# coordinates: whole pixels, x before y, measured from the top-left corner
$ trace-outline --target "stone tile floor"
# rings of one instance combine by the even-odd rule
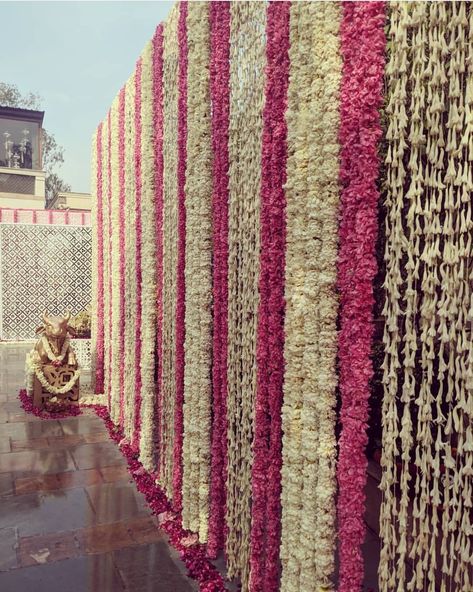
[[[24,382],[24,356],[31,346],[0,344],[0,592],[99,592],[193,592],[198,586],[185,576],[185,567],[167,543],[144,499],[129,478],[125,461],[115,444],[110,441],[103,422],[91,412],[82,416],[55,420],[41,420],[21,410],[17,395]]]
[[[18,393],[24,382],[24,356],[31,346],[0,344],[0,592],[149,592],[192,592],[199,587],[185,576],[185,567],[167,543],[144,499],[129,478],[125,461],[115,444],[110,441],[103,422],[91,412],[77,417],[54,420],[42,420],[27,414],[20,407]],[[364,546],[365,570],[364,592],[378,592],[377,570],[380,548],[378,536],[380,493],[377,487],[378,476],[371,470],[367,485],[368,504],[365,517],[368,527]],[[217,565],[223,572],[224,566],[221,557]],[[229,586],[229,590],[237,590],[237,585]]]

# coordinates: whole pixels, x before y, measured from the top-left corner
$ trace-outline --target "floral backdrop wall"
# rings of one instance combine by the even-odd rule
[[[380,591],[471,590],[472,411],[470,278],[472,161],[471,138],[473,13],[468,3],[420,2],[215,2],[178,2],[145,49],[93,137],[93,343],[96,392],[106,394],[112,420],[143,468],[143,481],[156,484],[169,501],[168,530],[187,533],[186,544],[200,544],[184,554],[203,591],[225,589],[204,560],[224,553],[228,577],[240,580],[244,592],[317,591],[361,592],[364,578],[363,554],[367,450],[381,445]]]

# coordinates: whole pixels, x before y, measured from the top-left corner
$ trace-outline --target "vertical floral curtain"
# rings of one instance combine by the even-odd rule
[[[225,555],[228,577],[240,580],[244,592],[363,590],[363,541],[373,347],[383,347],[382,450],[379,587],[383,591],[472,589],[471,541],[472,440],[470,268],[471,230],[471,11],[468,3],[422,2],[178,2],[145,49],[93,138],[95,350],[96,390],[107,394],[111,416],[151,480],[157,483],[173,507],[172,522],[199,541],[192,559]],[[224,590],[203,563],[191,564],[202,590]],[[383,344],[374,344],[373,308],[376,295],[380,295],[384,326]],[[379,217],[386,237],[384,258],[376,251]]]

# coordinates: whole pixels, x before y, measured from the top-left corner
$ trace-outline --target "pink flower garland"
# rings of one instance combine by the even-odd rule
[[[187,17],[188,7],[186,1],[181,1],[178,28],[179,62],[179,73],[178,86],[179,90],[178,105],[178,152],[177,175],[178,201],[178,239],[177,280],[175,332],[176,344],[175,358],[176,370],[176,391],[174,425],[173,472],[173,503],[176,510],[182,510],[182,488],[183,468],[182,459],[183,437],[184,374],[185,307],[185,260],[186,226],[185,193],[187,149],[187,76],[188,54],[187,31]]]
[[[85,405],[82,407],[91,409],[103,420],[111,438],[119,447],[127,462],[129,471],[136,484],[138,490],[144,495],[151,510],[157,516],[160,529],[168,535],[170,544],[178,551],[181,559],[187,567],[189,577],[197,581],[201,592],[225,592],[226,588],[222,577],[206,556],[205,546],[197,543],[197,538],[192,532],[182,529],[182,520],[180,514],[172,511],[171,505],[164,492],[156,483],[154,475],[146,471],[138,459],[138,453],[125,439],[123,429],[113,423],[106,407],[99,405]],[[81,408],[77,407],[52,413],[34,408],[30,398],[23,389],[19,395],[21,403],[26,412],[31,413],[44,420],[82,414]]]
[[[95,393],[103,393],[104,383],[104,287],[103,282],[104,278],[103,269],[103,205],[102,182],[103,178],[102,147],[102,136],[103,122],[98,125],[97,138],[97,204],[96,208],[97,216],[95,232],[97,232],[97,312],[96,361]]]
[[[161,460],[161,451],[159,447],[162,416],[162,366],[163,344],[162,339],[163,307],[163,181],[164,166],[163,161],[163,89],[162,85],[163,79],[163,28],[162,24],[157,27],[153,40],[153,81],[154,145],[156,180],[155,190],[156,218],[156,251],[157,271],[156,276],[157,292],[156,296],[157,306],[157,331],[156,335],[157,361],[157,376],[155,441],[157,446],[157,472],[160,476]]]
[[[210,7],[210,33],[211,37],[210,74],[210,90],[213,109],[212,119],[213,179],[212,211],[213,215],[213,316],[214,320],[212,381],[213,393],[212,409],[213,413],[211,450],[209,531],[207,549],[208,557],[216,557],[218,552],[225,545],[225,519],[227,496],[226,486],[227,470],[227,349],[228,323],[228,200],[229,196],[228,183],[229,156],[228,149],[228,131],[230,119],[230,4],[226,2],[211,2]]]
[[[279,549],[281,530],[280,514],[281,476],[282,457],[281,444],[282,439],[281,416],[284,377],[285,251],[286,230],[285,215],[286,202],[284,188],[286,179],[287,143],[287,129],[285,118],[289,77],[289,26],[290,2],[272,2],[268,5],[267,20],[267,58],[262,157],[260,232],[260,272],[259,285],[260,301],[258,315],[257,350],[257,384],[252,476],[251,580],[251,589],[256,592],[277,592],[279,583]]]
[[[125,323],[125,88],[122,88],[119,97],[119,144],[118,148],[119,152],[119,274],[120,298],[119,321],[119,402],[120,406],[119,423],[123,428],[124,422],[124,391],[125,353],[124,333]]]
[[[210,81],[211,98],[214,111],[212,119],[213,177],[213,196],[212,200],[213,222],[213,310],[214,322],[213,345],[213,413],[210,476],[211,480],[210,495],[209,533],[207,548],[209,557],[215,557],[225,543],[225,512],[227,497],[226,485],[227,471],[227,360],[228,310],[228,181],[229,158],[228,149],[228,131],[230,116],[230,4],[226,2],[211,2],[210,10],[211,46]]]
[[[230,73],[230,3],[217,1],[210,4],[211,50],[210,80],[211,84],[211,100],[213,107],[212,125],[213,173],[213,313],[214,322],[213,343],[213,399],[212,404],[213,414],[211,452],[211,474],[209,528],[207,549],[209,557],[215,557],[225,542],[226,484],[227,460],[227,344],[228,322],[228,206],[229,192],[228,185],[229,157],[228,148]]]
[[[342,51],[344,62],[341,93],[341,166],[340,177],[343,188],[341,198],[340,248],[338,266],[338,281],[341,303],[341,329],[339,337],[340,386],[342,401],[341,417],[342,429],[339,445],[338,478],[339,487],[338,518],[340,561],[339,592],[360,592],[363,580],[363,560],[361,549],[365,534],[364,517],[367,460],[366,456],[369,386],[372,374],[371,351],[373,331],[372,309],[374,301],[372,284],[377,268],[375,254],[377,231],[377,206],[379,194],[376,183],[379,173],[378,142],[381,136],[380,115],[384,67],[385,37],[384,32],[385,6],[383,2],[348,2],[343,4],[343,19],[341,27]]]
[[[142,381],[141,372],[141,350],[142,346],[141,337],[142,309],[141,295],[142,289],[142,273],[141,260],[142,238],[141,199],[142,188],[141,165],[141,135],[142,131],[141,112],[141,89],[142,59],[140,58],[137,63],[135,74],[135,145],[134,149],[135,165],[135,207],[136,229],[136,317],[135,340],[135,374],[136,378],[134,430],[132,440],[133,447],[137,450],[140,442],[141,422]]]
[[[111,149],[112,145],[111,136],[111,110],[109,110],[107,118],[108,118],[108,136],[107,140],[108,146],[107,171],[108,181],[108,233],[108,290],[109,297],[108,332],[108,367],[107,369],[109,378],[108,383],[109,387],[108,398],[108,407],[111,408],[111,387],[112,365],[112,318],[113,314],[112,307],[112,194],[111,171]]]

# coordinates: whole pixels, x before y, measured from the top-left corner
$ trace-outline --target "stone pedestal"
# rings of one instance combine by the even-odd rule
[[[33,406],[43,409],[45,402],[54,397],[61,401],[71,404],[78,404],[79,396],[79,378],[76,382],[72,389],[64,394],[55,395],[46,391],[38,379],[35,374],[33,386]],[[51,364],[47,364],[42,367],[43,374],[50,385],[57,388],[62,388],[70,381],[74,374],[75,370],[73,366],[66,365],[58,367]]]

